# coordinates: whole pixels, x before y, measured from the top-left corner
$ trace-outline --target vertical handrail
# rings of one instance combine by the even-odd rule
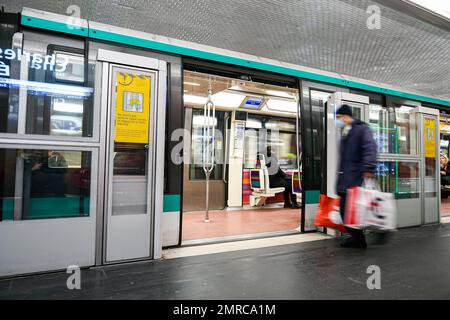
[[[296,158],[297,170],[298,174],[300,191],[302,191],[303,187],[302,186],[300,170],[301,154],[299,146],[300,142],[299,140],[300,128],[299,122],[300,118],[300,112],[299,107],[300,109],[300,103],[299,105],[300,100],[298,96],[294,95],[294,100],[295,100],[297,104],[296,125]],[[292,177],[292,182],[293,182],[291,186],[293,189],[294,185],[294,183],[295,171]],[[298,199],[296,198],[296,199],[298,203]]]
[[[230,118],[230,114],[229,116],[228,112],[225,118],[225,143],[224,141],[225,147],[224,157],[223,170],[223,175],[222,179],[224,183],[228,183],[227,178],[226,180],[227,167],[229,155],[229,134],[228,121]]]
[[[301,156],[299,148],[299,142],[300,144],[299,137],[300,130],[299,121],[299,114],[300,116],[299,109],[299,100],[296,95],[294,95],[294,99],[297,104],[296,124],[296,155],[297,169],[299,173],[299,177],[300,175],[300,166]]]
[[[205,173],[206,183],[206,190],[205,217],[204,222],[210,222],[209,213],[209,186],[210,176],[214,168],[215,142],[215,106],[211,98],[212,93],[211,84],[208,91],[208,99],[204,106],[204,113],[203,136],[203,154],[202,159],[203,165],[203,169]]]

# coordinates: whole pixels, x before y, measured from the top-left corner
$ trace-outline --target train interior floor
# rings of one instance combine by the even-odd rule
[[[263,233],[290,231],[299,231],[301,215],[301,209],[295,209],[285,208],[278,206],[254,209],[232,210],[215,210],[209,212],[210,222],[204,223],[205,211],[183,212],[183,224],[182,241],[189,241],[203,239],[211,239],[244,235],[251,235]]]
[[[442,198],[441,201],[441,216],[450,216],[450,198]]]
[[[373,235],[368,235],[368,246],[367,250],[343,248],[339,246],[341,239],[331,238],[306,242],[276,245],[276,236],[273,240],[274,245],[267,247],[144,262],[85,269],[81,270],[81,290],[68,290],[66,284],[68,275],[64,272],[0,280],[0,299],[227,299],[422,299],[449,299],[450,267],[450,223],[424,227],[405,228],[393,233],[385,244],[377,244]],[[377,265],[381,273],[381,290],[369,290],[367,286],[367,267]]]

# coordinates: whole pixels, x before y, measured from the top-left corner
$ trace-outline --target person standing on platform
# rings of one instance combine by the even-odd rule
[[[340,146],[338,170],[338,176],[336,189],[337,193],[340,198],[340,214],[344,222],[345,209],[348,189],[362,185],[364,180],[368,178],[374,178],[377,161],[377,145],[373,138],[372,132],[367,124],[357,119],[353,119],[352,108],[345,104],[336,111],[337,125],[342,129]],[[362,230],[350,228],[346,228],[351,237],[344,240],[341,244],[342,247],[365,248],[367,247],[365,236]]]

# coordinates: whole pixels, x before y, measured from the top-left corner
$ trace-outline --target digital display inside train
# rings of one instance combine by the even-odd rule
[[[244,101],[242,108],[259,110],[261,107],[264,101],[264,99],[263,98],[255,97],[247,97]]]

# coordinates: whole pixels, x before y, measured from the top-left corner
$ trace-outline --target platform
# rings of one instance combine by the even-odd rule
[[[369,236],[369,248],[365,250],[339,248],[337,239],[329,239],[213,254],[120,265],[82,270],[82,288],[78,291],[69,291],[66,287],[67,276],[64,272],[0,281],[0,299],[35,299],[446,299],[450,298],[450,268],[450,223],[425,227],[405,229],[396,232],[386,245],[371,244],[373,238]],[[366,285],[367,275],[366,270],[369,265],[378,265],[381,269],[381,290],[369,290]]]

